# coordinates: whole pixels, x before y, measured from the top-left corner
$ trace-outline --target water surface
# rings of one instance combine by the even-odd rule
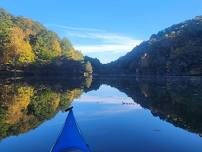
[[[200,77],[155,78],[150,78],[118,78],[114,79],[106,78],[80,80],[44,81],[25,80],[25,81],[1,83],[0,94],[0,151],[5,152],[14,152],[18,151],[25,152],[48,152],[54,144],[62,128],[68,113],[63,110],[72,105],[74,114],[86,142],[93,152],[132,152],[136,151],[147,152],[173,152],[178,151],[189,152],[191,151],[198,152],[202,151],[202,121],[202,85]]]

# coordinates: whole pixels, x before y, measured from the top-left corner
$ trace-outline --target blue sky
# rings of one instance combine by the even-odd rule
[[[50,29],[58,33],[62,37],[68,37],[75,47],[80,50],[86,55],[99,58],[104,63],[114,60],[128,52],[142,41],[149,39],[150,35],[169,26],[194,17],[198,15],[202,15],[202,0],[128,0],[28,0],[16,0],[12,1],[4,0],[0,0],[0,6],[15,15],[19,15],[34,19],[35,20],[40,22]]]

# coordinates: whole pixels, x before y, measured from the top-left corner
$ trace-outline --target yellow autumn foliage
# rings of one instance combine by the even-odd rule
[[[68,90],[66,94],[66,98],[68,102],[71,102],[75,99],[79,97],[80,97],[83,92],[83,90],[79,88],[75,88],[77,89],[69,90]]]
[[[54,52],[55,56],[61,56],[62,50],[60,46],[60,43],[56,40],[55,39],[52,43],[52,48]]]
[[[58,107],[60,103],[60,94],[58,93],[52,93],[52,99],[51,97],[52,101],[50,101],[50,107],[54,110],[52,111],[56,111],[56,110]]]
[[[13,56],[15,57],[10,59],[11,60],[15,58],[17,63],[30,63],[34,61],[35,57],[34,52],[33,54],[32,49],[29,43],[25,39],[25,35],[22,30],[18,27],[14,27],[10,29],[11,33],[10,34],[10,43],[8,48],[9,50],[7,51],[12,52],[13,52],[12,55]]]
[[[7,100],[8,103],[7,104],[8,109],[6,115],[6,123],[10,124],[14,124],[19,121],[22,120],[25,115],[24,115],[23,111],[26,110],[28,105],[29,105],[32,95],[33,97],[33,93],[34,89],[31,87],[25,86],[22,87],[14,88],[15,92],[13,92],[13,88],[9,88],[9,90],[7,90],[7,93],[12,94],[12,96],[10,95],[9,101]]]

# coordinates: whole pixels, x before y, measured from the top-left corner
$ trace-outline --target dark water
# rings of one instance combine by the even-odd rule
[[[198,77],[157,78],[148,78],[97,78],[92,80],[91,78],[85,79],[53,79],[49,80],[43,79],[33,79],[16,81],[14,82],[2,80],[0,86],[0,152],[49,152],[54,144],[62,128],[68,113],[64,111],[68,106],[73,105],[73,111],[77,122],[85,140],[93,152],[133,152],[137,151],[142,152],[202,152],[202,79]]]

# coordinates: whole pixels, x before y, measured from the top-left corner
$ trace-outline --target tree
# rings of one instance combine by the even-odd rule
[[[8,52],[13,52],[12,55],[12,59],[16,59],[16,62],[20,64],[29,63],[33,62],[35,60],[35,56],[29,43],[25,39],[25,35],[22,30],[18,27],[13,27],[12,29],[11,27],[10,40],[10,45],[8,47]]]
[[[72,59],[78,61],[83,61],[84,59],[83,55],[81,51],[75,50],[73,55]]]
[[[93,69],[91,64],[88,60],[87,63],[85,65],[85,72],[89,73],[90,74],[94,73],[93,72]]]
[[[71,43],[67,38],[63,38],[61,41],[62,53],[62,55],[68,58],[69,59],[75,60],[78,61],[82,61],[84,58],[82,53],[81,52],[74,49]]]
[[[37,34],[32,43],[33,49],[39,60],[49,60],[55,57],[61,56],[61,49],[59,41],[60,41],[56,34],[52,32],[45,30],[43,30],[43,31]]]
[[[62,55],[67,57],[68,58],[72,58],[74,50],[73,46],[72,45],[68,39],[67,38],[63,38],[61,41],[62,53]]]
[[[18,27],[14,27],[7,29],[2,32],[5,32],[4,37],[1,37],[1,40],[4,44],[1,45],[2,56],[1,57],[1,62],[5,64],[15,64],[15,63],[19,64],[30,63],[34,61],[35,57],[35,56],[29,43],[25,39],[25,35],[22,30]]]
[[[11,52],[7,52],[7,47],[10,41],[9,32],[10,34],[9,28],[5,27],[0,25],[0,60],[1,64],[5,64],[8,63],[10,54],[9,53]]]

